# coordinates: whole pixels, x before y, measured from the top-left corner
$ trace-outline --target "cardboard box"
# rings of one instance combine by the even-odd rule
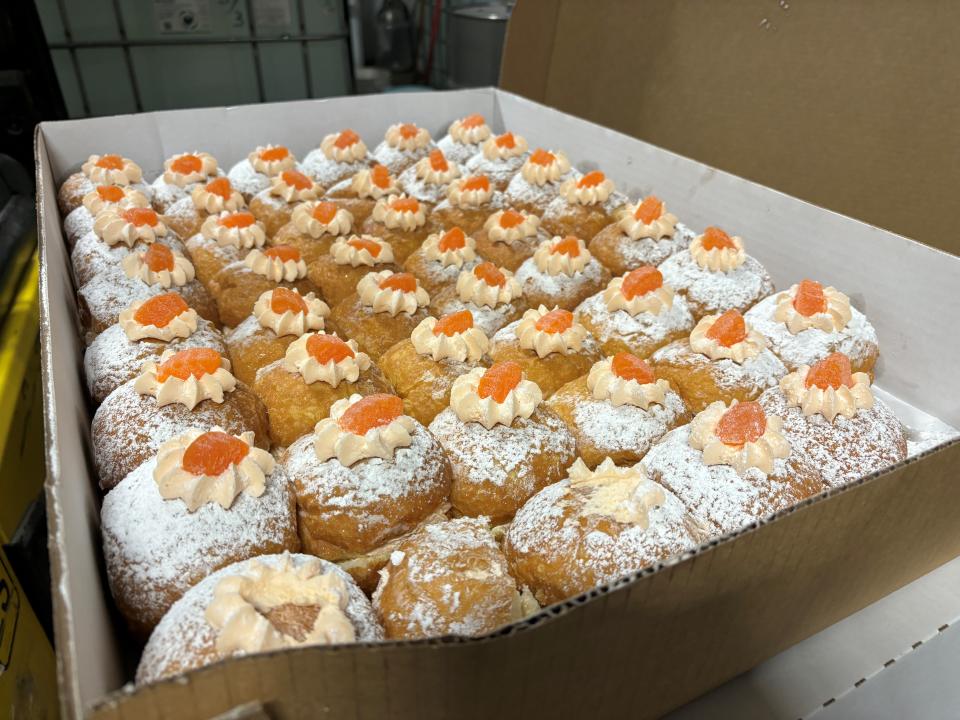
[[[54,199],[56,187],[93,149],[105,147],[138,159],[148,177],[158,172],[165,157],[184,148],[206,148],[228,165],[265,140],[283,141],[301,156],[325,134],[348,124],[374,143],[390,122],[404,118],[441,135],[452,118],[480,111],[499,129],[509,127],[537,145],[564,149],[580,169],[601,167],[632,197],[655,190],[679,217],[696,229],[714,223],[735,230],[783,288],[805,275],[841,287],[875,323],[883,346],[877,381],[915,427],[936,425],[931,416],[960,427],[960,379],[954,369],[960,346],[953,319],[960,312],[959,259],[499,90],[488,89],[441,93],[389,95],[46,123],[37,132],[37,170],[42,241],[42,335],[49,473],[47,485],[57,644],[64,716],[139,720],[207,718],[247,704],[270,717],[477,718],[520,716],[654,717],[700,694],[960,554],[960,488],[952,475],[960,456],[960,441],[951,440],[844,490],[822,496],[675,560],[543,611],[535,618],[484,638],[309,648],[231,660],[146,688],[123,687],[132,666],[103,581],[97,524],[99,499],[88,461],[88,410],[82,381],[74,293]]]
[[[872,3],[786,0],[739,0],[735,2],[632,0],[573,1],[525,0],[514,7],[503,56],[500,87],[809,201],[949,251],[960,254],[960,235],[956,232],[955,193],[960,184],[960,98],[955,79],[960,68],[960,45],[956,41],[960,5],[932,0]]]

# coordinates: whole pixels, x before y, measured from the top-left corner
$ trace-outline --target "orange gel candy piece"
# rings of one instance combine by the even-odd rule
[[[278,245],[266,249],[263,254],[270,259],[277,259],[284,263],[288,261],[299,262],[301,259],[301,252],[296,248],[289,245]]]
[[[516,143],[514,134],[508,131],[499,136],[495,139],[495,143],[498,147],[512,149],[516,147]]]
[[[399,131],[402,138],[406,139],[410,139],[416,136],[419,132],[419,128],[415,124],[409,123],[405,123],[400,126]]]
[[[113,154],[102,155],[97,161],[96,165],[101,168],[115,170],[121,170],[124,166],[124,161],[121,156]]]
[[[124,190],[118,186],[110,186],[98,186],[96,189],[97,193],[101,200],[105,202],[116,203],[124,199]]]
[[[535,324],[535,328],[539,331],[551,334],[561,333],[571,328],[573,323],[573,313],[564,309],[557,308],[546,313],[539,318]]]
[[[502,212],[500,218],[499,223],[502,228],[509,229],[520,225],[525,219],[521,213],[511,209],[507,209]]]
[[[195,155],[190,154],[186,154],[178,157],[171,162],[170,169],[176,173],[185,175],[201,171],[202,167],[202,160]]]
[[[492,397],[496,403],[502,403],[510,392],[521,382],[523,373],[520,365],[512,361],[507,361],[493,364],[484,374],[478,385],[478,394],[481,399]]]
[[[403,414],[403,401],[395,395],[381,393],[365,396],[350,406],[341,416],[338,422],[339,427],[344,431],[360,436],[364,435],[372,429],[385,426]]]
[[[321,333],[316,333],[309,337],[306,344],[306,351],[321,365],[331,362],[337,363],[347,358],[355,357],[355,353],[346,342],[335,336]]]
[[[638,206],[634,214],[634,218],[646,224],[650,224],[661,217],[663,210],[663,204],[661,200],[652,195],[645,198]]]
[[[812,366],[808,372],[805,382],[806,387],[816,386],[824,390],[828,388],[838,389],[842,386],[853,386],[851,362],[848,356],[839,352],[835,352]]]
[[[220,177],[211,181],[205,185],[205,190],[208,192],[219,196],[226,200],[230,198],[232,194],[232,187],[228,178]]]
[[[354,131],[350,129],[346,129],[340,132],[334,144],[338,149],[344,149],[353,145],[360,141],[360,136]]]
[[[312,188],[313,182],[307,175],[295,170],[286,170],[281,173],[281,178],[285,184],[298,190],[304,190]]]
[[[567,236],[555,244],[550,249],[550,254],[563,254],[572,257],[578,257],[580,253],[579,239],[574,236]]]
[[[270,307],[273,312],[281,316],[285,312],[290,312],[293,314],[306,313],[308,309],[306,304],[300,295],[293,290],[282,287],[277,287],[272,291]]]
[[[461,187],[462,190],[480,190],[485,192],[490,189],[490,181],[485,175],[476,175],[467,178],[462,182]]]
[[[175,266],[175,260],[173,252],[168,246],[158,243],[152,243],[143,256],[143,261],[151,271],[155,272],[168,271],[172,271]]]
[[[378,187],[384,189],[390,186],[391,180],[388,168],[386,166],[377,164],[372,168],[370,175],[372,182]]]
[[[620,352],[615,355],[611,362],[611,369],[614,375],[625,380],[635,380],[641,384],[647,384],[655,382],[654,372],[646,362],[635,355],[627,352]]]
[[[578,181],[577,186],[580,188],[586,188],[598,186],[600,184],[606,179],[604,173],[598,170],[589,172]]]
[[[252,213],[244,211],[240,211],[225,216],[218,220],[218,224],[224,227],[233,228],[245,228],[255,224],[256,218]]]
[[[134,314],[133,319],[142,326],[152,325],[159,328],[165,327],[177,316],[190,308],[180,295],[174,292],[170,292],[155,296],[144,301]]]
[[[827,309],[827,301],[823,291],[822,285],[816,281],[804,279],[798,285],[795,297],[793,301],[793,305],[797,312],[806,317],[819,313],[824,313]]]
[[[249,454],[249,446],[241,440],[223,432],[215,431],[210,431],[199,436],[186,448],[182,460],[182,468],[191,474],[197,476],[218,476],[231,466],[239,464]]]
[[[702,246],[705,250],[720,249],[735,249],[736,246],[729,235],[721,229],[714,226],[710,226],[704,231],[701,242]]]
[[[473,271],[475,277],[482,280],[488,285],[502,287],[506,285],[506,276],[491,262],[487,261],[476,266]]]
[[[662,275],[658,269],[652,266],[642,266],[631,271],[624,276],[621,286],[621,292],[628,301],[635,297],[643,295],[658,289],[663,286],[663,279]]]
[[[206,374],[211,374],[221,367],[221,355],[215,350],[208,348],[191,348],[177,352],[157,367],[157,381],[163,382],[170,377],[175,377],[181,380],[185,380],[191,376],[199,378]]]
[[[726,348],[744,340],[747,336],[746,324],[742,315],[737,309],[731,309],[720,315],[706,332],[706,337],[715,340]]]
[[[465,248],[466,242],[466,237],[464,231],[458,227],[453,227],[442,235],[438,243],[438,249],[443,252]]]
[[[378,257],[381,251],[381,245],[370,238],[360,237],[353,237],[347,241],[347,244],[359,251],[366,249],[373,258]]]
[[[415,292],[417,288],[417,282],[415,277],[409,273],[394,273],[381,281],[378,286],[381,289],[386,289],[397,290],[404,293]]]
[[[555,156],[551,153],[541,148],[537,148],[530,156],[528,161],[532,163],[543,166],[549,165],[555,161]]]
[[[413,198],[399,198],[392,203],[391,208],[399,212],[408,212],[415,213],[419,211],[420,206],[418,201]]]
[[[468,309],[442,316],[436,323],[432,332],[435,335],[443,334],[449,337],[463,332],[473,327],[474,323],[472,314]]]
[[[429,155],[429,161],[432,169],[437,172],[445,172],[449,169],[449,165],[442,151],[438,149],[433,149]]]
[[[324,224],[329,224],[334,218],[338,209],[334,203],[326,201],[317,203],[312,213],[313,218]]]
[[[289,156],[289,150],[283,146],[276,146],[276,147],[264,149],[260,153],[260,158],[263,160],[268,162],[281,160]]]
[[[479,114],[472,114],[462,119],[460,122],[461,127],[468,128],[474,128],[485,124],[485,120],[483,116]]]
[[[726,445],[741,446],[748,442],[754,442],[764,434],[766,427],[766,417],[763,409],[758,402],[750,401],[748,402],[739,402],[726,411],[717,424],[715,432],[716,437]]]
[[[158,217],[156,212],[148,208],[129,208],[120,212],[120,216],[126,221],[138,227],[148,225],[152,226],[158,224]]]

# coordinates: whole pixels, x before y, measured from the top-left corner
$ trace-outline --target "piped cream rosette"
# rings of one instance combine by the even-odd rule
[[[304,308],[296,312],[286,309],[279,313],[274,310],[273,303],[273,296],[274,290],[269,290],[262,293],[254,305],[253,314],[259,324],[263,327],[272,331],[278,336],[293,335],[298,337],[309,331],[319,331],[325,328],[325,319],[330,313],[330,307],[311,292],[301,298]],[[289,291],[299,295],[299,291],[294,288]]]
[[[448,131],[449,135],[457,142],[464,145],[475,145],[479,144],[491,136],[491,130],[482,117],[471,116],[469,117],[456,120],[449,126]]]
[[[486,335],[480,328],[473,326],[451,335],[441,332],[435,332],[438,320],[431,316],[421,321],[413,331],[411,335],[412,344],[419,355],[429,357],[438,362],[447,359],[459,362],[479,362],[489,350],[489,340]]]
[[[286,148],[269,144],[265,146],[259,146],[248,155],[248,160],[256,172],[271,177],[285,170],[293,169],[296,164],[296,159]]]
[[[234,212],[245,208],[246,204],[241,194],[229,184],[229,180],[222,178],[228,184],[230,191],[226,198],[220,193],[209,190],[208,185],[198,185],[191,190],[191,199],[196,209],[211,215],[227,212]]]
[[[498,268],[499,272],[505,277],[504,285],[491,285],[481,278],[477,276],[473,270],[462,270],[458,276],[456,288],[459,299],[465,303],[470,302],[478,306],[485,306],[494,308],[501,304],[509,304],[513,299],[521,296],[522,288],[512,273],[504,268]]]
[[[661,211],[659,216],[648,223],[638,218],[636,214],[643,201],[639,201],[635,204],[628,205],[618,224],[620,228],[626,236],[633,240],[648,238],[659,240],[666,237],[673,237],[678,219],[674,214],[667,212],[665,206],[661,206]]]
[[[166,289],[173,287],[181,287],[194,280],[195,276],[195,270],[193,264],[181,253],[171,249],[173,260],[173,269],[164,268],[155,272],[144,260],[145,252],[138,252],[130,253],[121,260],[121,267],[128,278],[133,279],[138,279],[151,286],[157,286]]]
[[[388,146],[404,152],[410,152],[422,149],[428,146],[431,140],[430,134],[426,129],[409,124],[394,124],[389,127],[385,134],[385,140]]]
[[[556,183],[571,170],[571,165],[565,154],[559,151],[542,151],[545,158],[541,156],[541,151],[535,151],[525,162],[521,168],[521,176],[529,185],[543,186],[549,183]],[[541,162],[544,158],[548,162]]]
[[[447,185],[461,175],[460,170],[457,164],[452,162],[446,161],[446,169],[436,169],[433,164],[433,159],[430,155],[419,160],[415,165],[415,172],[417,179],[428,185]],[[439,150],[434,150],[433,153],[439,153]]]
[[[202,444],[206,432],[197,429],[193,429],[178,437],[163,443],[158,450],[156,465],[153,474],[160,496],[168,500],[181,499],[191,513],[207,503],[216,503],[228,510],[241,492],[255,498],[262,496],[265,490],[266,476],[273,472],[276,463],[270,453],[254,446],[254,433],[248,430],[237,436],[231,435],[218,426],[208,432],[227,435],[234,440],[237,447],[246,446],[242,459],[237,462],[230,462],[218,475],[196,474],[184,468],[184,457],[191,445],[199,439]]]
[[[493,396],[482,398],[479,394],[479,386],[488,368],[478,367],[465,374],[458,377],[451,386],[450,406],[462,422],[479,422],[488,430],[499,424],[509,427],[517,417],[529,418],[542,401],[542,392],[537,384],[522,376],[518,384],[507,393],[502,402],[497,402]]]
[[[823,295],[827,306],[826,311],[807,316],[799,313],[794,305],[798,285],[796,284],[777,296],[774,319],[785,324],[791,334],[797,334],[811,328],[816,328],[826,333],[830,333],[842,331],[852,319],[852,313],[848,296],[831,286],[822,288]]]
[[[299,233],[318,239],[324,235],[339,236],[349,233],[353,224],[353,215],[345,209],[338,208],[327,216],[321,212],[331,204],[324,201],[316,201],[303,203],[294,207],[291,217],[292,222]]]
[[[587,386],[595,400],[610,402],[613,406],[631,405],[647,411],[652,404],[664,405],[666,396],[670,389],[669,383],[662,378],[656,379],[651,383],[642,383],[633,378],[624,378],[615,374],[612,368],[612,357],[597,361],[591,368],[587,378]]]
[[[634,317],[642,313],[649,313],[657,316],[664,310],[669,310],[672,306],[675,293],[672,287],[666,284],[648,292],[627,299],[622,290],[623,277],[617,277],[612,279],[603,293],[604,300],[608,311],[613,312],[621,309]]]
[[[285,648],[354,642],[356,638],[355,628],[345,612],[349,602],[349,591],[345,580],[337,574],[322,570],[320,561],[316,560],[296,566],[288,555],[276,569],[258,560],[249,561],[242,574],[230,575],[220,580],[205,611],[205,618],[216,632],[216,649],[219,656],[225,658],[238,654],[251,654]],[[298,606],[319,608],[310,630],[300,639],[284,634],[270,622],[265,614],[281,606]]]
[[[489,138],[483,144],[481,150],[483,157],[489,161],[501,161],[520,156],[524,154],[528,148],[527,140],[522,136],[511,133],[506,133],[503,135]]]
[[[489,239],[494,242],[511,242],[536,236],[541,222],[540,218],[536,215],[509,210],[502,210],[494,213],[488,217],[483,226]],[[512,222],[506,226],[502,223],[506,213],[510,220],[515,220],[518,214],[523,218],[518,222]]]
[[[420,202],[408,197],[404,194],[378,199],[371,213],[374,220],[382,224],[387,228],[393,230],[412,231],[426,224],[426,214]]]
[[[93,228],[96,235],[111,247],[122,244],[131,247],[138,242],[151,243],[158,239],[167,235],[167,228],[156,213],[146,208],[122,208],[118,206],[107,206],[95,216]],[[141,213],[146,222],[134,222],[133,213]]]
[[[397,448],[408,447],[412,442],[411,434],[415,429],[417,423],[413,418],[403,414],[399,415],[385,424],[369,429],[364,435],[358,435],[343,429],[340,424],[340,419],[352,405],[364,398],[358,394],[353,394],[348,398],[337,401],[331,407],[329,417],[317,423],[314,433],[314,448],[318,459],[321,463],[335,457],[341,464],[348,467],[361,460],[375,457],[391,461]]]
[[[88,159],[81,167],[81,172],[94,183],[105,185],[116,185],[125,186],[140,182],[142,178],[142,172],[140,167],[130,159],[114,155],[90,155]]]
[[[212,373],[205,372],[198,377],[191,373],[184,379],[170,373],[163,381],[159,380],[160,366],[178,353],[168,348],[160,357],[159,362],[151,361],[144,363],[141,374],[135,380],[134,388],[139,394],[153,396],[160,407],[178,402],[192,411],[201,401],[210,400],[218,404],[224,401],[225,393],[232,392],[236,387],[237,380],[230,371],[230,361],[224,357],[220,356],[220,366]]]
[[[745,322],[746,332],[744,339],[729,346],[724,345],[714,338],[708,337],[708,333],[714,324],[721,316],[720,314],[706,315],[700,320],[691,332],[689,339],[690,348],[695,352],[702,354],[713,360],[729,359],[738,364],[742,364],[747,360],[755,357],[769,346],[769,340]]]
[[[522,349],[534,351],[540,359],[554,353],[569,354],[578,352],[582,349],[583,343],[589,333],[583,325],[573,320],[567,328],[558,332],[551,332],[539,328],[539,323],[544,316],[551,312],[544,305],[540,305],[537,309],[528,309],[517,323],[515,333]]]
[[[295,179],[287,176],[290,171],[284,171],[272,177],[270,186],[268,190],[269,194],[282,200],[288,204],[316,200],[321,193],[321,189],[310,177],[302,176],[310,181],[308,186],[301,186],[287,181]]]
[[[392,247],[388,242],[371,235],[354,235],[349,238],[339,237],[330,247],[329,254],[337,265],[348,265],[352,267],[373,266],[393,263],[395,259]]]
[[[342,382],[355,383],[361,374],[370,368],[371,362],[369,357],[358,349],[357,343],[353,340],[339,341],[344,343],[343,357],[338,360],[333,358],[321,362],[311,351],[312,343],[311,338],[321,333],[306,333],[290,344],[285,352],[284,367],[288,372],[299,374],[307,385],[323,381],[335,389]]]
[[[82,204],[91,216],[95,216],[103,210],[109,207],[130,208],[130,207],[145,208],[150,207],[150,203],[141,192],[128,186],[107,187],[107,191],[114,191],[120,194],[120,199],[112,201],[104,197],[97,188],[85,194],[82,199]]]
[[[182,188],[187,185],[197,183],[217,174],[218,162],[210,153],[194,151],[175,155],[164,162],[163,182]],[[173,166],[179,161],[194,158],[198,168],[183,172],[176,170]]]
[[[304,278],[307,274],[307,266],[302,257],[289,257],[285,259],[278,255],[271,255],[258,248],[253,248],[244,256],[243,264],[254,273],[276,283],[291,282]]]
[[[429,293],[416,281],[415,290],[407,291],[397,288],[383,287],[384,282],[396,273],[390,270],[384,270],[379,272],[371,272],[366,275],[358,282],[356,290],[361,304],[375,312],[383,312],[393,316],[402,312],[412,315],[421,307],[426,307],[430,301]]]
[[[368,152],[368,148],[360,137],[351,131],[342,131],[344,132],[325,135],[320,144],[320,148],[326,158],[338,163],[354,163],[364,160]]]
[[[589,175],[578,178],[571,178],[562,183],[559,189],[559,194],[571,204],[586,206],[598,205],[606,202],[615,189],[615,183],[607,176],[595,184],[586,184],[585,180]]]
[[[551,240],[542,242],[537,248],[533,257],[536,265],[540,272],[553,276],[562,274],[571,277],[584,270],[592,257],[583,240],[576,237],[577,247],[577,254],[571,254],[557,250],[557,245],[566,239],[555,235]]]
[[[127,337],[131,341],[137,341],[145,339],[152,339],[169,342],[177,338],[185,339],[191,336],[197,329],[199,321],[199,316],[193,308],[187,307],[168,321],[162,328],[152,324],[142,324],[136,318],[137,313],[144,304],[151,301],[147,299],[134,302],[119,313],[118,322]]]
[[[665,503],[666,497],[662,486],[648,478],[641,464],[630,467],[618,467],[608,456],[593,472],[579,457],[568,470],[570,489],[587,495],[587,499],[581,510],[582,515],[607,517],[619,523],[639,526],[645,530],[649,528],[649,511]]]
[[[703,245],[703,235],[698,235],[691,243],[689,249],[692,258],[701,268],[716,272],[728,272],[737,268],[745,262],[746,256],[741,238],[737,236],[729,237],[734,247],[714,247],[707,250]]]
[[[478,208],[489,202],[493,194],[493,185],[488,181],[484,183],[476,179],[484,176],[468,176],[453,182],[447,187],[447,198],[452,206],[460,208]]]
[[[703,461],[707,465],[729,465],[742,475],[752,467],[768,475],[773,472],[775,460],[787,458],[791,450],[790,444],[781,432],[782,422],[778,416],[766,415],[764,432],[754,441],[749,441],[739,445],[729,445],[721,441],[716,435],[717,425],[729,408],[721,401],[716,401],[695,416],[690,427],[689,443],[691,447],[702,452]],[[735,400],[730,407],[737,405]]]
[[[204,221],[201,227],[201,234],[204,238],[215,241],[219,247],[233,247],[239,249],[261,248],[266,241],[266,235],[264,227],[258,220],[242,226],[231,226],[224,224],[225,220],[237,214],[225,211],[217,215],[210,215]]]
[[[388,175],[389,181],[387,185],[383,186],[376,183],[373,176],[373,171],[369,169],[364,169],[357,172],[351,180],[350,189],[358,198],[363,199],[367,198],[377,200],[392,195],[397,195],[401,192],[395,178],[391,175]]]
[[[799,407],[805,417],[820,414],[831,423],[838,414],[848,419],[855,416],[858,410],[873,408],[874,398],[870,385],[869,375],[862,372],[852,373],[852,386],[841,385],[837,388],[829,387],[823,389],[816,385],[807,386],[806,381],[811,366],[801,365],[798,369],[781,379],[780,387],[790,407]]]
[[[475,239],[471,236],[463,233],[463,247],[447,247],[440,249],[445,233],[433,233],[427,237],[421,246],[426,260],[438,262],[444,267],[454,266],[461,269],[464,264],[474,261],[477,257]]]

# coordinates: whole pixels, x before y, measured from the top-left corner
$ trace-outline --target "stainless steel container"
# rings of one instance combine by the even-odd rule
[[[497,85],[499,76],[500,63],[507,22],[510,16],[510,7],[503,4],[488,4],[449,10],[446,12],[447,32],[446,38],[447,83],[450,88],[475,87]]]

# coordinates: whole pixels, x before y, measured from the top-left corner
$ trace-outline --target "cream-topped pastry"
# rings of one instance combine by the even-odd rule
[[[791,334],[795,335],[813,327],[827,333],[842,331],[852,319],[849,297],[832,287],[824,287],[818,282],[810,280],[803,280],[777,296],[774,319],[785,324]]]
[[[592,472],[582,459],[578,458],[568,471],[568,475],[571,489],[588,492],[588,497],[580,512],[584,516],[596,515],[612,519],[617,522],[639,526],[645,530],[649,528],[649,512],[667,502],[663,487],[648,478],[641,464],[630,467],[617,467],[610,458],[606,459]]]
[[[541,243],[537,248],[533,257],[537,267],[541,272],[550,275],[558,275],[562,274],[571,277],[585,268],[592,257],[583,240],[573,236],[562,237],[554,236],[551,240]]]
[[[279,245],[262,250],[257,248],[251,249],[244,258],[242,263],[254,273],[276,283],[285,282],[292,282],[306,277],[307,267],[299,250],[294,247],[285,245]]]
[[[139,242],[150,243],[167,235],[167,229],[157,213],[149,208],[134,207],[124,208],[114,205],[106,207],[95,216],[93,227],[95,234],[109,246],[124,245],[131,247]]]
[[[392,124],[385,133],[385,141],[389,147],[405,152],[420,150],[428,146],[431,140],[429,131],[410,123]]]
[[[325,326],[325,319],[330,313],[330,309],[326,303],[311,292],[302,297],[296,288],[279,287],[262,293],[254,305],[252,314],[261,326],[272,331],[278,336],[292,335],[298,337],[309,331],[323,330]]]
[[[447,198],[452,206],[462,208],[477,208],[489,202],[493,194],[493,186],[488,177],[484,175],[472,175],[450,183],[447,192]]]
[[[340,237],[331,245],[329,252],[335,263],[339,265],[349,265],[353,267],[389,264],[394,262],[394,253],[391,245],[386,241],[371,235],[354,235],[348,238]]]
[[[347,583],[342,576],[330,571],[323,571],[319,558],[296,566],[289,555],[284,555],[276,567],[252,559],[241,574],[228,575],[217,583],[210,603],[203,615],[216,632],[216,652],[222,659],[239,653],[245,655],[285,648],[355,642],[356,630],[345,612],[351,599]],[[283,607],[314,608],[318,610],[310,628],[301,638],[282,633],[268,618],[269,611]]]
[[[462,145],[475,145],[479,144],[491,136],[491,131],[482,115],[474,114],[454,121],[448,128],[448,133],[453,140]]]
[[[418,280],[410,273],[395,273],[390,270],[369,273],[362,278],[357,285],[357,294],[362,305],[369,308],[374,312],[384,312],[394,316],[402,312],[412,315],[420,308],[428,305],[430,300],[429,295],[420,285]]]
[[[460,170],[457,164],[449,162],[440,149],[433,149],[427,157],[421,158],[414,166],[416,179],[430,185],[446,185],[460,176]]]
[[[179,403],[192,410],[205,399],[222,404],[225,393],[233,391],[237,381],[230,371],[230,362],[215,350],[204,348],[191,348],[179,351],[165,350],[160,357],[159,362],[149,361],[144,364],[141,373],[135,381],[134,388],[138,394],[155,397],[160,407],[170,404]]]
[[[322,189],[312,178],[296,170],[291,169],[280,172],[271,179],[271,185],[268,191],[270,195],[278,198],[288,204],[315,200],[320,196]]]
[[[296,159],[286,147],[270,145],[259,146],[248,155],[248,161],[255,171],[269,177],[276,175],[285,170],[293,169],[296,164]]]
[[[678,219],[674,214],[667,212],[664,203],[655,196],[651,195],[634,205],[628,205],[624,214],[619,221],[619,226],[625,235],[634,240],[645,238],[651,238],[657,240],[674,235]]]
[[[225,177],[218,177],[205,184],[194,187],[191,193],[191,199],[196,209],[212,215],[224,212],[233,212],[243,209],[246,205],[242,195],[232,185],[229,179]]]
[[[527,310],[517,324],[515,331],[521,349],[534,351],[541,359],[553,353],[569,354],[579,352],[588,334],[588,330],[575,320],[572,312],[557,308],[549,310],[542,304],[539,308]]]
[[[82,197],[82,205],[93,217],[108,207],[118,206],[122,208],[134,207],[141,208],[148,208],[150,204],[149,200],[139,191],[128,186],[110,185],[99,185]]]
[[[499,268],[489,262],[485,262],[478,265],[471,270],[463,270],[457,278],[456,291],[461,302],[494,308],[501,304],[509,304],[512,300],[521,296],[522,290],[520,285],[512,273],[504,268]]]
[[[374,207],[371,216],[377,222],[381,223],[387,228],[393,230],[412,231],[426,224],[426,214],[423,207],[419,201],[402,194],[379,199]]]
[[[204,220],[200,232],[204,238],[215,241],[219,247],[232,247],[240,249],[261,248],[266,241],[266,233],[263,226],[252,213],[244,210],[235,212],[223,212],[218,215],[211,215]]]
[[[129,341],[152,339],[169,342],[177,338],[188,338],[197,330],[199,319],[197,312],[188,306],[181,296],[174,291],[143,300],[137,301],[119,313],[118,322]]]
[[[411,334],[411,340],[415,349],[418,354],[430,357],[435,361],[450,360],[475,363],[479,362],[489,350],[490,345],[489,340],[484,332],[474,325],[472,314],[467,310],[445,316],[439,320],[433,317],[428,317],[421,321]]]
[[[501,161],[520,156],[526,152],[528,147],[527,142],[522,136],[510,132],[506,132],[498,136],[491,137],[484,142],[481,149],[483,157],[490,161]]]
[[[559,151],[548,151],[538,147],[530,156],[521,167],[520,173],[523,179],[531,185],[540,186],[557,182],[571,170],[571,165],[565,154]]]
[[[401,399],[395,395],[379,394],[364,396],[356,394],[332,404],[329,417],[317,423],[314,434],[314,448],[318,459],[321,463],[335,457],[341,464],[348,467],[360,460],[376,457],[385,460],[392,460],[396,449],[410,446],[412,442],[411,434],[415,429],[417,423],[412,417],[403,414],[403,404]]]
[[[719,228],[711,226],[691,242],[689,250],[692,258],[701,268],[712,271],[728,272],[739,267],[744,263],[746,256],[741,238],[737,236],[731,236]]]
[[[729,465],[742,475],[750,468],[755,468],[768,475],[774,471],[774,460],[787,458],[791,452],[790,444],[781,432],[782,420],[775,416],[767,416],[758,402],[734,402],[729,408],[721,400],[713,403],[694,417],[690,427],[689,442],[691,447],[702,452],[703,462],[707,465]]]
[[[210,153],[194,151],[189,153],[183,153],[175,155],[164,162],[163,182],[181,188],[191,184],[199,183],[212,176],[216,176],[218,169],[218,162]]]
[[[491,214],[484,223],[484,228],[489,239],[495,242],[512,242],[536,236],[540,223],[540,218],[533,214],[520,212],[510,209],[506,209]]]
[[[321,381],[335,388],[343,381],[350,383],[356,382],[362,372],[366,371],[370,366],[369,356],[359,350],[356,342],[352,340],[345,341],[334,335],[318,332],[304,334],[288,346],[284,359],[284,367],[288,372],[300,374],[308,385]]]
[[[350,232],[353,224],[353,217],[350,212],[329,201],[318,201],[314,202],[306,202],[295,207],[290,218],[299,233],[318,239],[324,235],[341,236]]]
[[[560,196],[564,198],[569,204],[589,206],[604,204],[615,190],[615,183],[603,173],[597,170],[588,173],[578,178],[570,178],[561,185],[559,189]]]
[[[370,169],[364,169],[357,172],[350,181],[350,189],[358,198],[378,200],[384,197],[392,195],[399,195],[400,190],[396,180],[385,166],[379,164]]]
[[[476,243],[473,237],[465,234],[463,230],[458,227],[454,227],[442,233],[433,233],[426,238],[421,247],[427,260],[441,263],[443,267],[454,266],[461,269],[465,263],[469,263],[476,259]]]
[[[338,163],[350,163],[362,161],[366,157],[368,150],[366,145],[357,133],[350,129],[346,129],[340,132],[326,135],[321,142],[320,147],[326,157]]]
[[[851,373],[850,359],[842,353],[834,353],[812,367],[803,365],[780,380],[780,386],[789,407],[799,407],[805,417],[819,413],[831,423],[837,415],[852,419],[860,409],[871,409],[874,404],[869,375],[863,372]]]
[[[172,287],[181,287],[194,280],[195,272],[193,264],[180,252],[160,243],[151,243],[146,251],[129,253],[121,261],[121,267],[128,278],[138,279],[151,286],[155,285],[166,289]]]
[[[738,310],[733,309],[721,314],[703,316],[691,332],[689,339],[690,348],[695,352],[702,354],[713,360],[729,359],[739,364],[758,355],[769,346],[768,340],[746,323]]]
[[[606,358],[595,363],[591,368],[587,378],[587,386],[594,399],[609,402],[615,406],[631,405],[646,410],[653,404],[665,405],[666,396],[670,389],[669,383],[664,379],[656,377],[653,371],[646,362],[627,352],[621,352],[611,358]]]
[[[521,368],[517,363],[510,361],[496,364],[489,368],[478,367],[456,379],[451,387],[450,407],[462,422],[478,422],[488,430],[499,424],[510,426],[517,417],[529,419],[543,398],[540,388],[533,382],[526,379]]]
[[[603,297],[609,312],[624,310],[633,317],[646,312],[657,316],[664,310],[673,307],[674,290],[663,282],[663,277],[659,270],[650,266],[644,266],[634,270],[619,278],[613,278],[604,291]]]
[[[142,178],[141,168],[134,162],[128,158],[113,154],[104,155],[90,155],[85,163],[81,167],[81,172],[94,183],[106,185],[116,185],[125,186],[140,182]]]
[[[254,433],[250,430],[235,436],[218,427],[214,427],[208,431],[193,429],[162,444],[159,449],[153,474],[160,496],[167,500],[180,499],[192,513],[207,503],[216,503],[228,510],[241,493],[254,497],[261,497],[265,490],[266,477],[274,470],[275,462],[270,453],[254,446]]]

